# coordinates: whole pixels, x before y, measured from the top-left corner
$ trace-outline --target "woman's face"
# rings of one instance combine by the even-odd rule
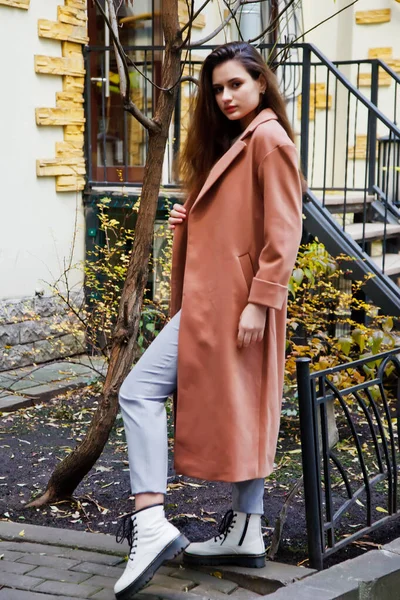
[[[238,60],[229,60],[215,67],[212,73],[212,84],[217,104],[220,109],[228,119],[233,121],[240,120],[242,129],[246,128],[256,115],[256,110],[259,105],[260,99],[260,93],[265,91],[265,83],[262,77],[255,81]]]

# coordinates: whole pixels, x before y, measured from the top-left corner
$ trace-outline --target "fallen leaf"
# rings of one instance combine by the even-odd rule
[[[192,483],[188,482],[184,482],[183,485],[192,487],[197,488],[207,487],[205,485]]]

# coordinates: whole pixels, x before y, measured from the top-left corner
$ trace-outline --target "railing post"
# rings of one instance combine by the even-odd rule
[[[308,162],[309,140],[309,124],[310,102],[311,61],[311,51],[308,45],[303,45],[302,78],[301,112],[301,128],[300,151],[300,155],[302,171],[305,178],[307,181],[308,173]]]
[[[368,179],[368,193],[373,195],[374,191],[373,188],[376,182],[376,154],[377,132],[377,119],[375,114],[370,109],[368,117],[368,129],[369,133],[368,148],[369,156]],[[377,60],[373,60],[371,64],[371,101],[377,108],[378,104],[379,74],[379,65]]]
[[[303,357],[296,360],[297,380],[299,405],[303,474],[307,532],[310,566],[319,570],[323,568],[323,562],[321,542],[322,538],[321,533],[318,468],[316,452],[314,417],[314,409],[310,383],[310,358]]]

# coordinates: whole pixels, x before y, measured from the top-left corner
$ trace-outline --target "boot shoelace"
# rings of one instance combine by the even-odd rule
[[[236,522],[235,517],[238,515],[231,509],[226,512],[220,524],[218,529],[219,533],[214,538],[215,542],[222,538],[224,542],[228,534],[233,528],[233,526]]]
[[[133,512],[123,517],[116,533],[116,539],[117,543],[122,543],[126,539],[130,547],[130,552],[129,556],[131,560],[135,553],[135,549],[138,545],[134,543],[137,542],[137,527],[136,518],[132,519]]]

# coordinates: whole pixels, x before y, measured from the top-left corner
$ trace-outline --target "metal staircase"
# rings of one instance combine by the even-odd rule
[[[400,316],[400,147],[400,128],[396,125],[397,113],[400,108],[400,78],[395,71],[380,60],[331,62],[312,44],[266,45],[257,46],[270,64],[272,54],[281,89],[287,101],[287,111],[297,138],[302,168],[308,184],[304,205],[306,231],[320,240],[332,255],[345,254],[358,258],[350,267],[357,279],[368,272],[375,276],[364,285],[367,297],[387,314]],[[111,193],[118,196],[119,208],[127,206],[122,187],[126,185],[132,202],[140,195],[140,169],[131,166],[127,150],[135,136],[129,135],[125,113],[123,132],[120,145],[124,150],[121,154],[116,180],[109,165],[106,140],[103,145],[104,163],[92,165],[91,131],[99,129],[99,114],[92,115],[90,98],[91,64],[87,59],[87,89],[86,114],[88,126],[88,188],[95,193]],[[166,175],[160,197],[161,204],[169,196],[179,198],[180,186],[176,160],[189,109],[189,100],[194,84],[188,82],[178,97],[166,160]],[[186,58],[185,67],[190,75],[197,77],[203,58],[198,52],[212,50],[214,46],[192,47]],[[134,47],[144,53],[144,64],[151,64],[155,47]],[[99,63],[105,71],[105,49],[90,48],[90,52],[99,54]],[[100,122],[107,123],[106,104],[104,97],[101,103]],[[145,82],[140,81],[139,97],[146,98]],[[368,98],[361,90],[370,89]],[[87,244],[94,243],[94,238],[90,237]],[[384,93],[379,85],[384,80]]]
[[[292,47],[290,55],[277,68],[277,73],[288,104],[288,113],[299,138],[301,163],[309,188],[305,196],[304,209],[306,231],[321,241],[332,255],[346,254],[357,259],[350,267],[353,272],[352,278],[358,279],[369,273],[375,275],[365,285],[366,296],[386,314],[400,315],[400,212],[400,128],[379,109],[378,102],[379,68],[384,68],[387,77],[392,78],[394,98],[392,117],[396,118],[400,79],[394,71],[378,60],[345,62],[346,69],[355,71],[356,83],[360,81],[360,62],[371,64],[371,98],[367,98],[344,74],[340,69],[311,44],[299,44]]]

